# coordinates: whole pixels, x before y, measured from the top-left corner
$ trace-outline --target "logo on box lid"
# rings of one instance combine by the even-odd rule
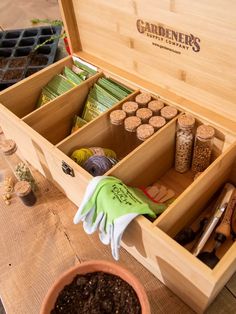
[[[151,23],[141,20],[143,19],[138,19],[136,23],[137,29],[139,33],[144,34],[149,37],[155,40],[151,44],[162,49],[165,49],[178,54],[181,54],[181,51],[174,49],[179,48],[183,50],[187,50],[191,49],[195,52],[200,52],[200,42],[201,42],[200,38],[191,34],[182,33],[166,27],[164,26]]]

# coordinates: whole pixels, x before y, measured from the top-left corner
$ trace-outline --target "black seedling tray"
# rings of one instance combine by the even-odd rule
[[[61,26],[49,26],[45,27],[29,28],[23,29],[0,31],[0,90],[2,90],[26,77],[27,77],[53,63],[54,61],[57,49],[59,38],[47,42],[44,46],[40,47],[34,51],[34,48],[48,39],[53,35],[59,36],[61,32]]]

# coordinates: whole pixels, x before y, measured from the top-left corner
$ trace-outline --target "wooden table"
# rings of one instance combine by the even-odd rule
[[[0,263],[0,294],[7,313],[12,314],[33,314],[39,313],[40,305],[47,291],[56,278],[63,272],[74,264],[93,259],[103,259],[112,261],[110,247],[104,246],[99,240],[97,234],[89,236],[84,233],[82,225],[74,225],[72,221],[77,208],[54,186],[36,171],[35,175],[39,188],[37,203],[32,207],[25,207],[15,195],[12,199],[11,205],[7,206],[1,196],[0,201],[0,248],[1,252]],[[131,256],[122,248],[119,264],[127,268],[135,274],[143,284],[147,292],[151,305],[152,313],[192,313],[194,312]],[[235,313],[236,305],[236,273],[221,292],[206,313]],[[1,186],[0,192],[4,191]]]

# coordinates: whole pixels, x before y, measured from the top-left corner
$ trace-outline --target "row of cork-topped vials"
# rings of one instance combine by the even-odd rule
[[[128,152],[134,149],[140,144],[149,138],[169,121],[176,117],[178,114],[178,109],[173,106],[167,105],[160,99],[153,99],[150,93],[140,93],[135,97],[135,101],[131,101],[125,102],[120,110],[115,110],[110,113],[110,120],[112,127],[112,136],[117,145],[121,145],[126,146]],[[176,142],[175,153],[175,169],[177,172],[184,173],[191,169],[195,174],[204,171],[210,163],[214,139],[215,131],[211,126],[202,124],[196,128],[195,118],[189,114],[181,114],[177,120]]]
[[[115,110],[110,113],[110,121],[112,125],[112,134],[114,141],[118,135],[117,141],[118,143],[122,141],[126,143],[129,147],[129,151],[135,148],[140,144],[152,136],[155,132],[161,128],[169,121],[174,118],[178,114],[178,110],[173,106],[165,105],[163,101],[159,99],[153,99],[150,93],[140,93],[135,97],[135,101],[129,101],[124,103],[121,110]]]

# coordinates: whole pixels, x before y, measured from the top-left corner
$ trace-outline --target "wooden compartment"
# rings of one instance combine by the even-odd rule
[[[50,142],[55,145],[62,141],[69,136],[73,138],[71,135],[71,131],[73,119],[75,115],[82,115],[85,103],[90,89],[99,78],[104,77],[104,74],[101,72],[83,82],[82,84],[76,87],[47,104],[36,110],[31,113],[22,119],[26,123],[30,126]],[[121,103],[129,100],[134,98],[137,93],[135,90],[133,93],[129,95],[123,100],[112,106],[110,110],[107,110],[106,117],[113,110],[121,107]],[[84,141],[84,142],[88,141],[88,144],[82,144],[87,147],[89,144],[88,138],[91,137],[92,138],[97,136],[97,132],[94,134],[88,135]],[[86,133],[90,133],[89,129],[86,128]],[[106,126],[104,124],[104,130],[108,131]],[[79,140],[80,139],[81,135],[78,135]],[[76,137],[74,141],[77,141]],[[95,146],[100,146],[98,145],[92,145]],[[86,124],[89,125],[90,122]]]
[[[199,260],[173,239],[177,232],[199,215],[208,201],[212,196],[228,179],[235,184],[235,177],[236,165],[235,161],[236,151],[236,146],[234,143],[224,151],[194,182],[188,181],[188,174],[181,175],[182,179],[178,178],[177,182],[182,193],[153,223],[145,217],[140,217],[133,222],[125,232],[122,244],[122,246],[146,267],[166,285],[179,296],[191,307],[197,312],[202,313],[213,300],[235,271],[236,255],[236,244],[229,241],[225,245],[223,252],[224,254],[220,261],[213,270]],[[144,158],[139,164],[139,170],[135,169],[130,170],[131,175],[128,177],[125,172],[120,173],[120,169],[113,169],[111,174],[115,176],[119,174],[120,178],[128,183],[135,182],[150,184],[153,180],[153,175],[150,170],[144,179],[143,172],[146,170],[141,167],[145,164]],[[173,169],[163,175],[163,171],[155,172],[168,184],[173,184],[172,179],[175,178]],[[125,166],[129,167],[129,163],[134,156],[129,155]],[[162,156],[162,165],[166,171],[168,168],[165,161]],[[153,165],[159,158],[153,153]]]
[[[61,141],[65,138],[70,135],[74,116],[82,113],[83,109],[90,87],[95,83],[98,78],[102,76],[102,73],[99,73],[85,81],[80,85],[76,87],[47,104],[29,114],[23,118],[23,121],[30,126],[50,142],[55,145]]]
[[[122,159],[127,155],[135,148],[143,144],[143,143],[136,138],[136,133],[132,134],[132,138],[128,136],[131,134],[127,134],[123,126],[117,128],[111,124],[109,116],[112,111],[117,109],[121,109],[123,103],[127,101],[134,101],[136,95],[140,93],[139,91],[134,91],[134,93],[130,95],[106,112],[100,116],[100,118],[93,121],[87,129],[87,127],[80,130],[74,134],[59,143],[58,143],[57,147],[68,156],[76,149],[87,147],[98,147],[109,148],[115,151],[117,155],[118,160]],[[154,133],[152,137],[161,131],[161,129]],[[166,125],[169,125],[169,121]]]
[[[235,21],[236,4],[232,3],[226,7],[224,2],[200,1],[193,3],[186,0],[166,1],[141,0],[129,1],[99,0],[99,6],[96,0],[61,0],[60,3],[65,27],[73,54],[100,68],[106,74],[129,86],[147,91],[175,106],[182,112],[186,111],[194,115],[198,122],[212,125],[216,131],[212,163],[194,182],[192,172],[181,175],[176,173],[173,168],[176,124],[176,119],[171,121],[147,141],[132,151],[125,141],[118,143],[114,140],[112,128],[109,123],[109,111],[103,114],[75,133],[68,136],[69,121],[74,112],[79,108],[91,81],[86,82],[34,112],[35,104],[42,88],[57,73],[61,72],[64,66],[72,64],[72,58],[68,57],[29,77],[0,93],[0,123],[7,137],[15,139],[25,158],[35,167],[51,180],[74,202],[79,205],[86,187],[92,176],[73,161],[69,156],[76,147],[100,146],[114,148],[122,160],[106,174],[116,176],[131,185],[148,185],[158,179],[176,190],[178,197],[153,223],[142,215],[134,220],[125,232],[122,245],[146,267],[195,310],[201,312],[208,306],[236,269],[235,250],[235,243],[229,248],[215,268],[211,270],[173,239],[174,235],[201,213],[207,201],[227,179],[235,180],[236,137],[235,76]],[[67,174],[62,171],[63,161],[72,169],[73,176]],[[76,91],[82,89],[81,102],[76,103]],[[59,114],[50,122],[49,114],[53,113],[55,109]],[[64,112],[66,118],[64,124],[60,123]],[[121,108],[121,101],[115,108]],[[51,131],[58,128],[58,134]],[[198,43],[199,47],[194,46],[193,42]],[[136,91],[129,99],[135,96]]]
[[[7,89],[7,93],[1,92],[1,102],[5,104],[3,105],[7,108],[18,117],[22,118],[30,113],[36,109],[36,105],[42,89],[52,78],[55,75],[61,73],[65,66],[71,67],[73,63],[73,59],[70,57],[68,57],[63,59],[49,67],[48,67],[28,78],[24,79],[24,85],[20,82],[19,82],[12,86]]]

